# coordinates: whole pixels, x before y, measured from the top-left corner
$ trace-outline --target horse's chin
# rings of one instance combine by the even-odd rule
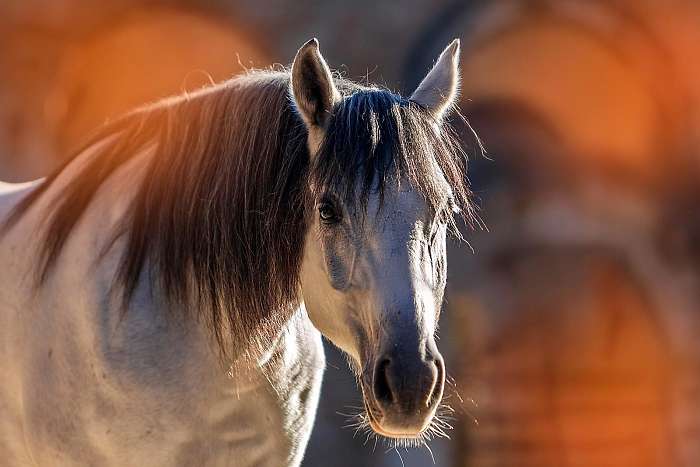
[[[387,438],[406,440],[407,439],[418,439],[422,438],[422,435],[425,430],[417,432],[394,432],[386,430],[383,428],[369,416],[369,424],[372,430],[377,434]]]

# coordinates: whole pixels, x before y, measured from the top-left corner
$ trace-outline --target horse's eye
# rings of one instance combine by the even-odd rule
[[[320,220],[324,223],[328,224],[332,224],[338,222],[339,218],[334,207],[329,203],[322,203],[319,207],[319,214]]]

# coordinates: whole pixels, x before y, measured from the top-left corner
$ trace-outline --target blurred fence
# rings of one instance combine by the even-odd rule
[[[463,38],[462,110],[486,146],[488,157],[482,157],[470,128],[455,120],[472,155],[470,172],[488,232],[464,232],[475,252],[464,245],[451,246],[448,294],[441,339],[454,380],[448,400],[455,410],[453,441],[432,443],[436,465],[460,467],[604,467],[694,467],[700,465],[700,214],[698,175],[700,136],[700,5],[691,1],[562,0],[391,2],[233,1],[33,0],[0,4],[0,178],[18,181],[46,174],[98,124],[137,104],[220,80],[249,67],[290,61],[297,46],[309,37],[318,35],[327,58],[345,74],[409,92],[429,67],[437,52],[453,37]],[[331,349],[319,417],[305,465],[362,466],[428,465],[434,461],[427,449],[397,453],[342,428],[359,397],[341,356]]]

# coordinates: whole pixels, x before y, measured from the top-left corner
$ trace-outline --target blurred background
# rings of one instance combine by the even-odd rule
[[[304,466],[569,467],[696,467],[700,465],[700,28],[700,2],[664,0],[406,0],[401,2],[281,0],[3,0],[0,4],[0,179],[19,182],[48,174],[95,126],[138,104],[228,78],[249,68],[289,63],[299,44],[316,35],[330,64],[351,78],[373,81],[408,94],[422,78],[441,49],[455,36],[463,43],[462,110],[488,150],[484,157],[471,131],[455,119],[470,155],[470,176],[488,231],[464,231],[470,245],[451,245],[447,301],[441,327],[441,344],[452,377],[447,402],[452,407],[450,439],[433,441],[428,449],[397,450],[344,426],[361,402],[343,357],[330,347],[321,405]]]

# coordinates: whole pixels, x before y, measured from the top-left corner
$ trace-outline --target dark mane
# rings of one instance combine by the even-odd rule
[[[135,111],[101,129],[82,150],[101,142],[99,150],[86,161],[79,174],[52,200],[38,272],[39,284],[47,279],[67,239],[102,183],[124,164],[148,147],[154,148],[131,205],[116,235],[125,237],[125,248],[115,282],[127,305],[144,273],[149,275],[171,305],[202,320],[211,329],[225,356],[266,344],[300,302],[299,274],[309,211],[309,178],[350,198],[358,185],[365,200],[373,190],[382,191],[390,179],[406,179],[423,193],[430,204],[438,201],[435,167],[436,161],[464,212],[470,213],[464,153],[446,125],[439,135],[426,110],[387,91],[367,88],[339,79],[338,87],[346,97],[336,108],[318,159],[311,165],[306,142],[307,132],[289,97],[289,73],[281,72],[255,72],[194,94],[174,98]],[[63,167],[51,175],[12,212],[2,229],[11,228],[63,172]]]

